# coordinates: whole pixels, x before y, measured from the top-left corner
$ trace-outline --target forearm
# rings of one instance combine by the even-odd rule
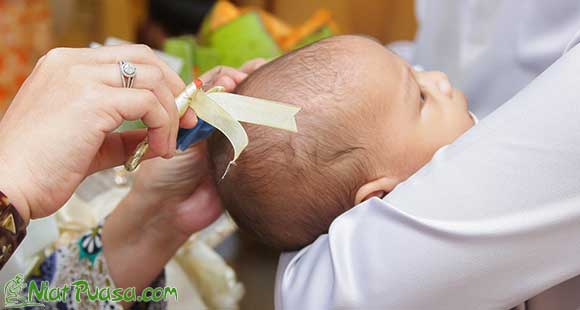
[[[139,291],[148,286],[160,273],[167,263],[189,236],[175,230],[170,222],[173,208],[165,206],[161,207],[164,202],[140,196],[130,192],[114,211],[107,219],[103,227],[103,252],[107,261],[112,279],[117,287],[134,287]],[[156,212],[162,208],[163,212]],[[153,203],[156,207],[150,207]]]

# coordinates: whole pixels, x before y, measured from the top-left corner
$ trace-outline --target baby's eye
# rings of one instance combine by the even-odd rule
[[[425,101],[425,96],[423,92],[424,91],[420,91],[420,102],[422,105]]]

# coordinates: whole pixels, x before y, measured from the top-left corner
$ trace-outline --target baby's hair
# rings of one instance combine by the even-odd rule
[[[345,128],[362,127],[373,112],[361,113],[362,105],[357,103],[355,92],[348,80],[351,67],[349,50],[341,50],[343,37],[335,37],[311,45],[286,55],[260,68],[237,87],[236,92],[240,94],[299,105],[303,109],[297,116],[298,134],[259,126],[244,124],[249,137],[249,145],[225,177],[217,186],[225,207],[240,227],[256,236],[261,241],[280,250],[295,250],[312,242],[319,236],[327,232],[332,221],[338,216],[353,206],[356,192],[367,181],[372,166],[366,155],[369,141],[362,141],[360,132],[356,130],[345,130]],[[232,154],[232,148],[222,134],[214,134],[208,143],[217,178],[222,175]],[[352,110],[334,103],[345,100],[352,104]],[[346,126],[345,120],[361,126]]]

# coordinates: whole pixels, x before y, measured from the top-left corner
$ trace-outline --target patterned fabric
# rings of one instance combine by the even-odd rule
[[[11,256],[16,248],[23,240],[26,234],[26,226],[23,219],[18,212],[3,193],[0,191],[0,270]]]
[[[38,264],[28,276],[27,282],[34,281],[39,288],[42,281],[48,281],[51,287],[62,287],[66,284],[68,285],[77,280],[87,280],[91,288],[97,287],[101,288],[108,287],[113,290],[115,286],[110,276],[105,257],[102,253],[103,248],[101,236],[102,224],[81,236],[77,241],[58,248],[51,254]],[[79,303],[74,299],[75,293],[74,289],[67,293],[66,302],[44,303],[47,309],[69,310],[73,309],[122,310],[121,305],[111,302],[89,301],[85,293]],[[135,303],[130,309],[156,310],[161,309],[166,309],[166,302],[152,303]],[[158,278],[149,286],[153,287],[165,287],[165,276],[163,271]]]

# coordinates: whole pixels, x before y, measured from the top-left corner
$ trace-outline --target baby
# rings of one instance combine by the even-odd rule
[[[428,162],[436,150],[453,141],[475,124],[468,111],[466,97],[459,91],[452,88],[444,74],[436,72],[415,72],[410,65],[375,41],[358,36],[340,36],[324,40],[284,56],[266,65],[248,77],[235,91],[240,94],[299,105],[303,109],[297,116],[298,134],[264,127],[245,125],[250,144],[217,187],[225,207],[240,227],[254,235],[262,242],[282,250],[295,250],[311,243],[328,230],[333,220],[354,206],[371,197],[383,197]],[[223,135],[215,134],[209,141],[210,153],[216,170],[214,175],[221,176],[232,156],[232,149]]]

